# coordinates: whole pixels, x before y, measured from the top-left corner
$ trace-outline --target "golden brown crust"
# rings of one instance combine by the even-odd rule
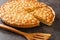
[[[53,10],[50,6],[48,6],[45,4],[41,2],[29,0],[30,1],[27,0],[23,1],[25,0],[22,0],[18,1],[12,1],[8,2],[1,6],[0,13],[2,14],[0,14],[2,18],[2,19],[5,23],[10,25],[15,26],[22,28],[29,28],[34,27],[39,25],[40,21],[47,25],[51,25],[53,23],[55,16],[55,14]]]
[[[22,13],[20,14],[15,14],[17,15],[13,14],[14,15],[11,14],[9,15],[13,15],[11,16],[8,16],[9,14],[7,15],[5,15],[2,19],[5,23],[11,25],[11,26],[15,26],[19,28],[19,27],[22,28],[29,28],[33,27],[38,26],[40,22],[38,21],[40,20],[38,20],[33,16],[27,13],[25,15],[25,11],[22,15]],[[8,17],[8,18],[7,19],[7,17]]]
[[[25,7],[23,6],[22,5],[23,4],[19,4],[21,3],[17,1],[13,1],[9,3],[8,2],[5,4],[1,6],[2,19],[5,23],[10,25],[15,26],[19,28],[19,27],[22,28],[29,28],[34,27],[39,25],[40,21],[30,14],[23,9]],[[23,7],[22,9],[21,6]],[[14,3],[15,3],[15,4],[14,5]]]
[[[51,7],[46,5],[47,4],[45,4],[41,2],[40,3],[39,7],[34,10],[35,11],[30,13],[32,14],[43,23],[50,26],[50,24],[51,26],[54,21],[55,17],[55,13]]]

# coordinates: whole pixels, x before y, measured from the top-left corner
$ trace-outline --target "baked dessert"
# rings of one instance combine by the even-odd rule
[[[4,20],[2,21],[9,25],[20,28],[28,28],[35,27],[39,25],[40,21],[34,17],[34,16],[27,12],[22,8],[21,9],[22,5],[20,4],[20,0],[19,2],[17,1],[10,1],[12,2],[8,2],[3,5],[2,5],[0,10],[1,16],[2,18],[0,19]]]
[[[41,22],[47,25],[52,25],[53,22],[55,17],[55,14],[52,8],[49,6],[41,2],[39,2],[36,0],[10,0],[10,1],[6,3],[0,7],[0,16],[3,21],[4,22],[9,25],[14,26],[20,28],[30,28],[38,26],[40,22]]]
[[[36,3],[40,5],[36,8],[35,8],[33,12],[30,13],[32,14],[43,23],[49,26],[51,26],[54,21],[55,17],[55,13],[51,7],[46,5],[47,4],[45,4],[41,2],[38,2],[40,3]]]

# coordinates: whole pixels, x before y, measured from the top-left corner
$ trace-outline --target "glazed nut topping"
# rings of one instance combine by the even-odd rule
[[[28,0],[22,1],[24,0],[16,1],[17,0],[8,2],[1,6],[0,11],[0,16],[3,21],[7,24],[14,26],[18,26],[19,27],[23,26],[23,28],[33,27],[31,26],[35,27],[33,26],[38,26],[40,22],[42,22],[47,25],[51,25],[53,23],[55,16],[56,15],[52,12],[55,12],[51,9],[53,8],[51,8],[45,4],[41,2],[35,1],[30,0],[29,2]]]

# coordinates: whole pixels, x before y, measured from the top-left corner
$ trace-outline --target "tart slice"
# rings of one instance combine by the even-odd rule
[[[53,9],[49,6],[41,2],[38,4],[40,4],[39,7],[38,7],[34,10],[35,11],[30,13],[32,14],[39,20],[43,23],[49,26],[52,25],[53,21],[54,22],[55,17],[55,13]]]

